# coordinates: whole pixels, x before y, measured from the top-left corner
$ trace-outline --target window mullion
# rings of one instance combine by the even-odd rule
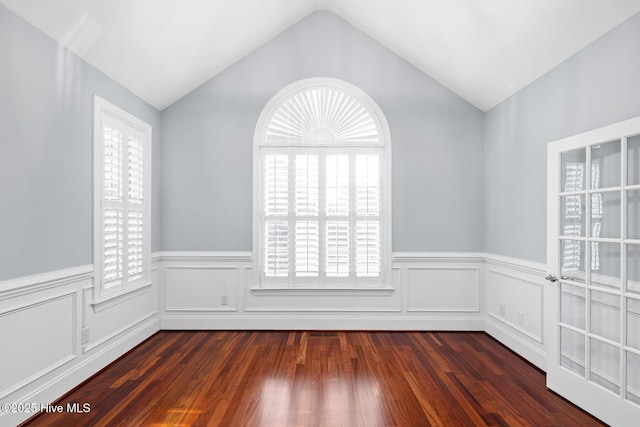
[[[295,255],[296,250],[295,243],[296,222],[295,203],[295,160],[296,150],[292,149],[287,150],[288,160],[288,210],[287,214],[288,218],[289,230],[288,241],[289,239],[288,268],[288,276],[287,280],[289,288],[295,286],[295,272],[296,268],[295,263],[296,262]]]
[[[122,128],[123,141],[122,152],[123,165],[122,170],[122,182],[123,186],[122,190],[123,214],[123,272],[122,276],[123,278],[122,289],[126,288],[128,283],[128,268],[129,246],[128,238],[129,232],[129,212],[130,204],[128,188],[129,188],[129,133],[124,124]]]
[[[326,181],[326,149],[319,149],[314,151],[318,156],[319,192],[318,196],[319,198],[318,202],[319,206],[318,212],[319,232],[319,272],[318,279],[320,285],[327,285],[326,264]]]
[[[349,279],[352,284],[355,284],[356,280],[356,219],[356,167],[356,149],[352,148],[348,149],[349,169],[349,208],[348,212],[349,230]]]

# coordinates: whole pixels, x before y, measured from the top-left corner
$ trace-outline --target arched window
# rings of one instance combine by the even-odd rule
[[[337,79],[316,78],[299,81],[281,90],[265,107],[259,119],[254,138],[254,249],[256,269],[261,287],[381,287],[389,276],[391,219],[390,176],[391,155],[388,126],[381,110],[369,96],[355,86]]]

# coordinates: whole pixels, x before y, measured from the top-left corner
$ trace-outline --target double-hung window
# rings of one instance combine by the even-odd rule
[[[366,94],[349,84],[333,79],[309,79],[287,87],[266,106],[256,131],[256,179],[254,193],[257,197],[255,214],[257,234],[254,238],[261,287],[316,287],[331,288],[383,286],[389,269],[390,215],[390,149],[386,127],[381,111]]]
[[[150,244],[150,169],[151,127],[139,119],[96,96],[94,100],[94,257],[96,284],[95,302],[100,302],[149,284]]]

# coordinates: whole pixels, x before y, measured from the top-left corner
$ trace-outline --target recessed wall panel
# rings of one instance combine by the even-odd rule
[[[478,268],[414,267],[407,267],[408,311],[458,311],[471,312],[479,310],[479,272]]]
[[[0,313],[0,337],[2,337],[2,349],[0,353],[0,365],[2,366],[0,378],[0,398],[20,387],[44,375],[74,357],[75,315],[75,292],[51,298],[25,306],[12,308]]]
[[[238,269],[234,266],[224,266],[208,267],[204,266],[192,267],[175,266],[166,268],[166,311],[215,311],[233,309],[236,305],[236,288],[238,280]]]

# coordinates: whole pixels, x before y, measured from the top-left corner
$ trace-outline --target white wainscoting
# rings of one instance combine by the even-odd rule
[[[481,305],[483,254],[422,254],[418,253],[396,254],[393,261],[390,285],[384,288],[354,289],[264,289],[255,284],[251,252],[220,253],[216,252],[166,252],[155,254],[159,260],[160,317],[162,329],[327,329],[442,330],[484,330],[484,318]]]
[[[93,277],[93,266],[89,265],[0,282],[0,332],[2,339],[2,350],[0,354],[0,404],[34,404],[37,408],[50,404],[77,385],[159,330],[159,323],[157,309],[158,296],[156,284],[149,286],[114,305],[96,310],[92,307]],[[34,415],[26,411],[11,412],[0,412],[0,425],[17,425]],[[157,283],[157,264],[153,263],[152,279]],[[100,402],[88,402],[94,406]]]
[[[390,286],[382,289],[293,289],[263,290],[255,285],[251,253],[165,252],[154,254],[152,268],[152,286],[138,290],[115,304],[96,309],[91,305],[93,288],[93,266],[84,266],[0,283],[0,329],[5,345],[0,353],[0,403],[26,403],[49,404],[160,329],[325,329],[408,330],[472,330],[485,331],[540,368],[546,369],[543,303],[547,287],[544,279],[545,265],[482,253],[396,253],[393,258]],[[17,425],[29,417],[28,413],[0,413],[0,425]]]
[[[546,287],[545,274],[547,265],[494,255],[485,254],[484,304],[486,315],[485,331],[542,370],[546,370],[546,353],[544,332],[544,294]]]

